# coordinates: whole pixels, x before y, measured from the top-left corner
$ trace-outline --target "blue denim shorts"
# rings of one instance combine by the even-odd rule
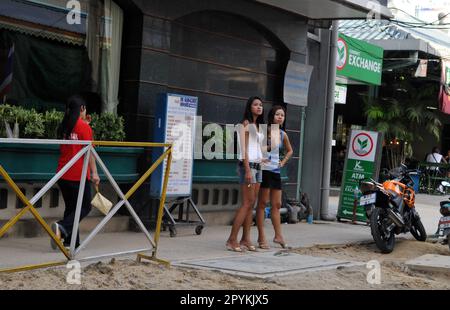
[[[262,170],[260,169],[250,168],[252,176],[252,179],[250,184],[261,183],[262,181]],[[238,165],[237,170],[239,178],[239,184],[247,184],[246,180],[245,179],[245,167],[240,165]]]

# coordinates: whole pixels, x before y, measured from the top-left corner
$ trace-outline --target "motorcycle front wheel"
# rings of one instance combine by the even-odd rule
[[[393,251],[395,244],[395,236],[394,231],[391,231],[387,237],[386,235],[385,230],[389,224],[389,220],[386,213],[382,208],[374,208],[370,218],[371,232],[374,240],[377,246],[381,251],[381,252],[385,254],[390,253]]]
[[[417,218],[413,220],[410,231],[416,240],[421,241],[426,241],[427,237],[426,231],[424,227],[422,222],[421,222],[420,218]]]

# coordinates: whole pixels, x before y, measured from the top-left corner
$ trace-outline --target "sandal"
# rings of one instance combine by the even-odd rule
[[[229,244],[226,244],[226,247],[228,251],[239,252],[243,252],[242,248],[240,246],[234,247]]]
[[[288,249],[292,247],[289,247],[287,243],[283,241],[279,241],[274,239],[273,242],[280,245],[283,249]]]
[[[265,250],[270,249],[270,247],[268,243],[266,242],[258,242],[258,246],[260,249],[264,249]]]
[[[240,244],[240,247],[243,248],[248,249],[246,250],[256,252],[257,250],[255,246],[253,245]]]

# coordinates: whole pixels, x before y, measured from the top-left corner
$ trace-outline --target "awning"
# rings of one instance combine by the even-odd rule
[[[67,23],[66,18],[68,11],[64,8],[60,8],[31,1],[19,0],[0,0],[0,28],[19,32],[62,42],[79,45],[84,44],[84,39],[86,31],[86,18],[85,14],[81,14],[81,23],[71,25]]]
[[[422,27],[409,27],[405,24],[400,25],[394,22],[384,20],[347,20],[340,22],[339,31],[348,36],[381,46],[385,51],[417,51],[432,55],[438,58],[450,58],[450,36],[440,30],[434,29],[429,29]],[[405,15],[394,10],[396,19],[408,23],[420,23],[421,21]]]
[[[445,55],[450,55],[450,46],[443,46],[438,37],[425,36],[420,34],[418,30],[412,29],[407,29],[388,21],[347,20],[345,21],[341,21],[339,25],[339,31],[350,37],[365,41],[380,46],[386,51],[419,51],[439,58]],[[438,33],[441,37],[446,35],[443,33]]]
[[[380,5],[375,5],[376,1],[364,0],[254,0],[261,3],[262,3],[297,14],[301,15],[310,19],[366,19],[369,12],[375,14],[374,19],[378,16],[383,19],[388,19],[393,17],[390,11],[387,7]]]

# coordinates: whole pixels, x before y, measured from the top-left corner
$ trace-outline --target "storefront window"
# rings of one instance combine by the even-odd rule
[[[121,48],[122,43],[123,11],[113,0],[79,0],[80,16],[79,23],[69,23],[67,17],[74,8],[67,5],[69,1],[57,0],[2,0],[2,9],[0,13],[0,50],[7,51],[14,47],[11,86],[1,99],[9,103],[44,110],[49,108],[64,109],[65,100],[75,93],[85,93],[98,94],[101,102],[96,110],[101,110],[117,113]],[[4,63],[7,59],[2,59],[0,63]]]

